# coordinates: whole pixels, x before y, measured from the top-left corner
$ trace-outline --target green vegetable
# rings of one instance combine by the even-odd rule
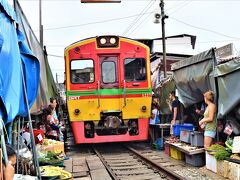
[[[233,141],[230,137],[225,143],[226,146],[232,151],[232,149]]]
[[[224,149],[225,150],[220,149],[222,150],[219,150],[215,153],[214,158],[215,156],[216,160],[225,160],[225,159],[230,157],[230,153]]]
[[[218,144],[214,144],[210,146],[207,150],[212,151],[226,150],[225,149],[225,147],[221,145]]]

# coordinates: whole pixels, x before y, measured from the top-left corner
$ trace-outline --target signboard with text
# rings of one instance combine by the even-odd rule
[[[119,3],[122,1],[120,0],[81,0],[81,3]]]

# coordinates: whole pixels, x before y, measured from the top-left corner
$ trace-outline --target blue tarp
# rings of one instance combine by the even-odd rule
[[[27,116],[28,111],[26,103],[24,99],[24,90],[22,74],[22,69],[26,83],[27,96],[30,108],[34,102],[36,98],[38,89],[40,74],[40,65],[38,59],[33,55],[31,51],[25,43],[25,39],[21,32],[15,28],[14,23],[15,15],[13,10],[11,10],[11,6],[7,3],[7,0],[0,0],[0,40],[0,116],[2,116],[5,121],[5,123],[10,122],[18,115],[23,116]]]

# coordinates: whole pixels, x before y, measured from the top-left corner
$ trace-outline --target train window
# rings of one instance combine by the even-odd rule
[[[146,60],[143,58],[128,58],[124,60],[124,77],[127,82],[136,81],[145,81],[147,76],[146,75]]]
[[[115,62],[103,62],[102,65],[102,79],[103,83],[112,83],[116,82],[116,69]]]
[[[72,60],[71,63],[71,82],[75,84],[83,84],[90,83],[94,82],[94,69],[93,60],[90,60],[86,59],[84,60]]]

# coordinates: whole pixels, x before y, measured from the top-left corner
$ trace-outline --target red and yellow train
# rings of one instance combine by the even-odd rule
[[[66,90],[68,111],[74,137],[76,144],[87,143],[119,142],[147,140],[148,136],[148,127],[151,110],[152,93],[150,71],[150,54],[149,49],[146,45],[134,40],[117,36],[99,36],[79,41],[65,48],[65,62],[66,84]]]

